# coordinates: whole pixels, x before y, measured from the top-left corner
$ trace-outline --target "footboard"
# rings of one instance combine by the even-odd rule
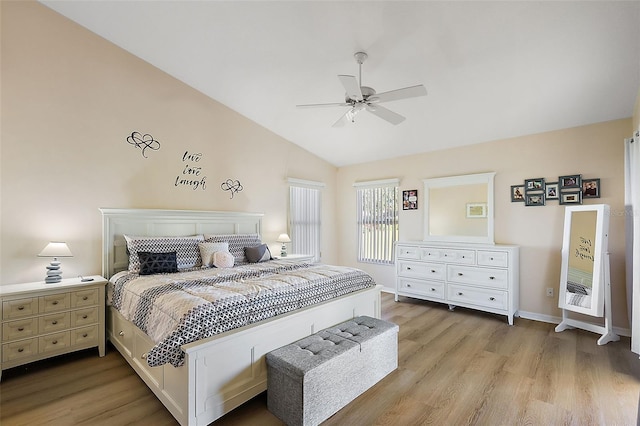
[[[266,353],[328,327],[355,317],[363,315],[380,318],[381,314],[380,293],[382,286],[378,285],[374,288],[360,291],[317,305],[283,315],[183,346],[186,356],[184,366],[176,368],[168,364],[160,367],[149,367],[146,361],[146,354],[153,344],[147,336],[131,323],[127,321],[114,309],[109,309],[108,336],[113,344],[181,425],[207,425],[265,390],[267,382]]]

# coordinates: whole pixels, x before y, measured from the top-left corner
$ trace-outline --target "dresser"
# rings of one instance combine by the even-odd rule
[[[517,315],[519,307],[519,250],[518,246],[500,245],[463,244],[420,242],[397,242],[396,247],[396,280],[395,301],[404,296],[449,304],[450,311],[459,306],[508,316],[508,323],[513,326],[513,318]]]
[[[86,282],[78,278],[64,279],[58,283],[47,283],[41,282],[16,284],[0,286],[0,300],[1,318],[0,339],[1,343],[0,352],[1,371],[13,367],[54,356],[86,348],[98,347],[100,357],[105,355],[105,287],[107,280],[100,276],[91,276]]]

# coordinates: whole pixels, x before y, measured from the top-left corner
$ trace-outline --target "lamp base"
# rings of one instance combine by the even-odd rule
[[[46,267],[47,271],[47,275],[45,278],[45,283],[56,283],[61,282],[62,278],[62,272],[60,266],[61,262],[56,259],[50,262],[50,265]]]
[[[280,257],[286,257],[287,255],[286,247],[285,244],[283,244],[281,250]]]

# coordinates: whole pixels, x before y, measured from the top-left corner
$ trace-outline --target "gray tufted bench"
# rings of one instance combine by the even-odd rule
[[[268,353],[266,359],[268,368],[267,401],[269,410],[288,425],[316,425],[328,418],[397,368],[397,336],[399,328],[396,324],[365,316],[361,316],[329,328]]]

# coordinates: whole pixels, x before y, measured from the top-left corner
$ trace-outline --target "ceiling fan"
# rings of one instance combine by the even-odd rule
[[[405,120],[405,117],[390,110],[380,105],[380,103],[427,95],[427,89],[422,85],[411,86],[381,93],[377,93],[373,88],[366,86],[361,86],[362,82],[361,71],[362,65],[369,55],[363,52],[358,52],[354,54],[355,59],[359,66],[359,80],[355,76],[347,75],[339,75],[338,77],[346,91],[345,102],[333,103],[296,105],[302,108],[323,107],[344,106],[349,108],[333,125],[333,127],[341,127],[348,121],[355,122],[355,116],[361,111],[365,110],[385,120],[394,125],[399,124]]]

